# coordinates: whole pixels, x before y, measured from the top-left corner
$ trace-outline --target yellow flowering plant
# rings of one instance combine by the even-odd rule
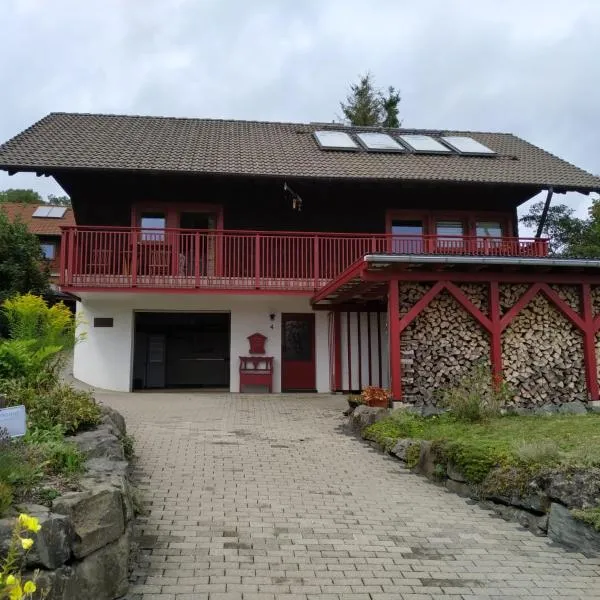
[[[30,599],[37,589],[35,582],[31,580],[23,581],[21,571],[24,555],[34,546],[34,541],[29,535],[39,533],[41,526],[37,518],[21,513],[16,520],[8,551],[4,560],[0,562],[0,600],[21,600]]]

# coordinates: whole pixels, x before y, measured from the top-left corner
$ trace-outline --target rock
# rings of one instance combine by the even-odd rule
[[[591,401],[587,403],[588,408],[591,412],[595,412],[596,413],[600,412],[600,401],[596,400],[597,401]]]
[[[445,485],[448,490],[462,497],[471,497],[473,493],[470,487],[467,483],[462,482],[451,479],[447,479],[445,482]]]
[[[24,513],[37,517],[42,528],[39,532],[31,536],[35,541],[34,545],[27,555],[26,566],[31,568],[40,566],[49,569],[56,569],[69,561],[72,554],[72,547],[75,542],[75,531],[72,523],[68,517],[50,512],[48,508],[44,506],[26,504],[21,506]]]
[[[583,402],[576,400],[576,401],[564,403],[559,406],[559,413],[565,414],[569,414],[582,415],[587,414],[586,406]]]
[[[575,519],[568,508],[558,503],[552,503],[550,510],[548,524],[548,536],[554,541],[574,550],[588,555],[592,555],[596,556],[600,554],[600,534],[582,522]]]
[[[432,445],[430,441],[422,441],[420,451],[419,460],[415,468],[415,471],[431,479],[436,478],[436,465],[434,455],[431,449]]]
[[[550,499],[544,493],[532,493],[522,496],[516,496],[512,498],[511,503],[525,509],[525,510],[543,514],[547,513],[550,506]]]
[[[545,415],[556,414],[559,408],[558,406],[550,403],[547,403],[543,405],[534,409],[534,414],[539,415]]]
[[[547,515],[538,516],[513,506],[509,506],[492,502],[483,502],[481,505],[497,514],[504,520],[517,522],[523,527],[537,535],[545,535],[548,520]]]
[[[379,421],[388,416],[389,410],[385,408],[370,407],[363,405],[356,408],[350,418],[351,420],[352,428],[357,431],[362,431],[362,429]]]
[[[53,512],[69,516],[74,526],[77,538],[73,545],[73,554],[78,560],[119,538],[123,533],[125,529],[124,506],[121,491],[107,484],[98,485],[95,489],[81,492],[70,492],[56,499],[53,503]]]
[[[112,460],[105,457],[93,458],[86,461],[85,466],[87,471],[86,478],[94,479],[99,481],[108,478],[113,475],[118,475],[123,476],[127,475],[129,469],[129,465],[127,461],[122,461]]]
[[[406,453],[409,448],[416,443],[420,443],[420,441],[409,438],[397,440],[397,441],[391,450],[390,453],[395,456],[402,461],[406,463]]]
[[[454,481],[464,483],[468,481],[465,475],[458,469],[454,463],[450,462],[447,466],[447,476]]]
[[[107,418],[114,426],[118,435],[121,436],[126,436],[126,423],[124,417],[118,412],[112,408],[105,405],[101,405],[100,407],[103,418]]]
[[[426,417],[442,415],[445,411],[437,406],[429,404],[425,404],[427,405],[422,406],[420,412],[421,416]]]
[[[107,458],[111,460],[124,460],[124,455],[123,446],[120,441],[107,425],[102,425],[97,429],[83,432],[69,438],[86,457],[91,458]]]
[[[87,556],[83,561],[52,571],[41,571],[38,578],[38,588],[42,593],[46,593],[45,600],[79,600],[86,598],[97,600],[113,600],[122,596],[127,592],[128,586],[127,582],[130,541],[130,534],[127,532],[116,541]]]
[[[600,505],[600,467],[589,467],[565,472],[551,472],[538,478],[535,485],[541,490],[552,500],[571,508],[587,508]]]

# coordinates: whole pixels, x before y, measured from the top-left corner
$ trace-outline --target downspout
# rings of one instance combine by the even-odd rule
[[[549,186],[546,199],[542,213],[538,227],[535,237],[537,240],[541,239],[542,233],[545,226],[550,206],[553,195],[553,188]]]

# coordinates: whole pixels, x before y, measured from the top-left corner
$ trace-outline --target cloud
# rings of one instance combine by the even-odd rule
[[[0,34],[4,46],[0,58],[0,139],[7,139],[50,111],[77,111],[302,121],[330,121],[339,114],[339,103],[358,74],[370,69],[379,84],[402,89],[401,115],[406,126],[510,131],[594,173],[600,173],[600,111],[600,66],[594,44],[600,21],[600,3],[595,0],[426,0],[416,3],[405,0],[380,0],[369,4],[356,0],[307,0],[295,3],[278,0],[111,0],[84,3],[76,0],[4,0]],[[45,193],[58,191],[49,180],[25,175],[10,177],[0,173],[0,188],[27,185]],[[574,194],[568,201],[584,212],[587,199]]]

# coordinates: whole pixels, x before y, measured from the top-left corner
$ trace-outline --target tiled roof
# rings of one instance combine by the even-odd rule
[[[29,170],[48,173],[59,169],[88,169],[315,178],[408,181],[434,181],[521,184],[565,190],[600,191],[600,179],[511,134],[497,133],[409,130],[386,130],[390,133],[421,133],[433,135],[462,135],[472,137],[498,153],[495,157],[447,156],[401,153],[323,151],[316,145],[312,132],[326,128],[343,129],[348,132],[369,130],[364,128],[345,128],[339,125],[305,124],[134,116],[52,113],[0,147],[0,168],[11,171]]]
[[[61,226],[70,226],[75,225],[75,221],[72,208],[67,208],[62,218],[33,217],[33,214],[38,207],[47,205],[32,204],[12,203],[2,202],[0,205],[0,211],[4,212],[8,217],[12,221],[19,219],[26,224],[29,231],[37,235],[46,236],[61,236]]]

